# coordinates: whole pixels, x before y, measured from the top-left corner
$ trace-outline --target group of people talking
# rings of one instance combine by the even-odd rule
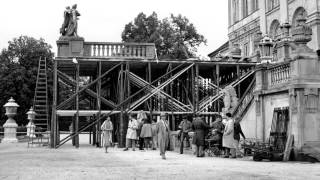
[[[192,142],[196,148],[195,153],[197,157],[205,157],[204,151],[206,131],[210,129],[216,136],[218,141],[220,141],[224,152],[224,157],[230,157],[235,158],[239,152],[239,148],[240,133],[245,138],[238,120],[234,121],[230,113],[227,113],[225,121],[222,121],[222,117],[218,115],[213,123],[209,125],[199,116],[193,118],[191,123],[187,118],[187,116],[183,116],[183,121],[179,124],[180,134],[179,132],[180,144],[180,153],[183,154],[184,145],[184,141],[186,138],[187,146],[190,146],[189,142],[190,132],[194,132]],[[126,146],[124,151],[128,151],[130,147],[134,152],[138,141],[139,150],[150,149],[155,150],[159,147],[161,159],[166,159],[165,153],[168,148],[170,140],[170,133],[169,122],[165,113],[160,113],[160,120],[156,121],[155,119],[149,120],[145,114],[139,114],[136,118],[130,113],[128,117],[128,127],[126,135]],[[101,127],[103,138],[103,145],[106,153],[112,142],[112,135],[113,125],[108,116]]]
[[[189,141],[190,136],[189,132],[193,132],[192,144],[196,145],[195,154],[198,157],[204,157],[205,155],[204,151],[205,145],[205,139],[208,131],[211,131],[211,136],[219,145],[219,149],[223,152],[223,156],[227,158],[230,157],[234,158],[241,157],[241,153],[239,149],[240,134],[245,140],[245,136],[242,130],[239,121],[237,118],[234,120],[231,115],[231,113],[226,113],[226,117],[223,121],[222,115],[217,115],[214,122],[210,125],[205,122],[202,117],[194,117],[191,123],[187,120],[187,116],[183,116],[183,120],[179,126],[180,131],[179,135],[180,141],[180,154],[183,154],[184,145],[184,141],[186,138],[187,146],[190,146]]]

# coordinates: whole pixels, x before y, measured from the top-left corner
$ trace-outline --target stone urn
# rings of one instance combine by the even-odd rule
[[[33,107],[31,107],[29,111],[25,114],[27,114],[27,119],[28,117],[29,122],[26,127],[27,127],[27,136],[30,137],[34,138],[35,136],[35,127],[36,127],[33,121],[35,118],[36,114],[34,110],[33,111]]]
[[[8,142],[13,143],[18,141],[16,133],[17,133],[17,128],[18,126],[16,122],[13,118],[16,114],[17,113],[17,109],[19,106],[12,97],[11,97],[8,102],[4,105],[6,112],[5,114],[8,118],[4,125],[3,124],[4,130],[4,138],[2,141],[3,143]]]

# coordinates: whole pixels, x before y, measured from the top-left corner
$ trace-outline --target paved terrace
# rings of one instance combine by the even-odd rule
[[[69,144],[67,144],[59,149],[51,149],[44,147],[39,147],[27,148],[27,143],[9,144],[0,143],[0,179],[11,180],[21,179],[25,180],[38,179],[68,179],[72,180],[87,179],[93,180],[96,179],[155,179],[223,179],[271,179],[320,179],[320,164],[316,164],[301,162],[254,162],[250,158],[238,159],[228,159],[212,157],[197,158],[189,154],[180,154],[176,152],[167,152],[167,160],[161,160],[158,151],[129,151],[125,152],[121,149],[111,148],[108,154],[103,153],[103,149],[93,147],[87,144],[80,144],[80,148],[76,149]]]

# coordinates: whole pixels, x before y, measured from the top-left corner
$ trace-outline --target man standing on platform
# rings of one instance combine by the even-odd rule
[[[124,151],[127,151],[131,144],[132,147],[132,150],[135,151],[135,148],[137,136],[138,123],[136,119],[132,118],[132,116],[133,115],[129,114],[129,120],[127,132],[126,137],[126,149],[125,147]]]
[[[187,120],[187,116],[185,115],[183,115],[183,121],[180,123],[179,128],[181,130],[180,135],[180,154],[183,154],[184,143],[184,139],[186,139],[187,145],[187,147],[190,147],[189,137],[190,138],[188,134],[192,129],[192,124],[191,122]]]
[[[169,134],[170,136],[169,124],[167,120],[166,119],[166,114],[164,113],[160,113],[160,120],[161,121],[157,122],[157,127],[158,141],[160,152],[160,156],[162,156],[162,159],[166,159],[165,152],[168,146],[169,142]]]

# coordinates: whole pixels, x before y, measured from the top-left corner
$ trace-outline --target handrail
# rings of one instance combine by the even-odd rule
[[[249,103],[250,105],[250,102],[253,98],[253,92],[255,85],[255,76],[253,79],[244,93],[244,94],[240,100],[239,101],[239,102],[236,107],[233,111],[232,114],[234,116],[238,115],[240,111],[238,110],[242,110],[240,117],[242,117],[242,114],[245,109],[243,107],[244,105],[246,109]],[[249,101],[244,101],[248,99],[249,96]],[[247,104],[244,104],[245,103]]]

